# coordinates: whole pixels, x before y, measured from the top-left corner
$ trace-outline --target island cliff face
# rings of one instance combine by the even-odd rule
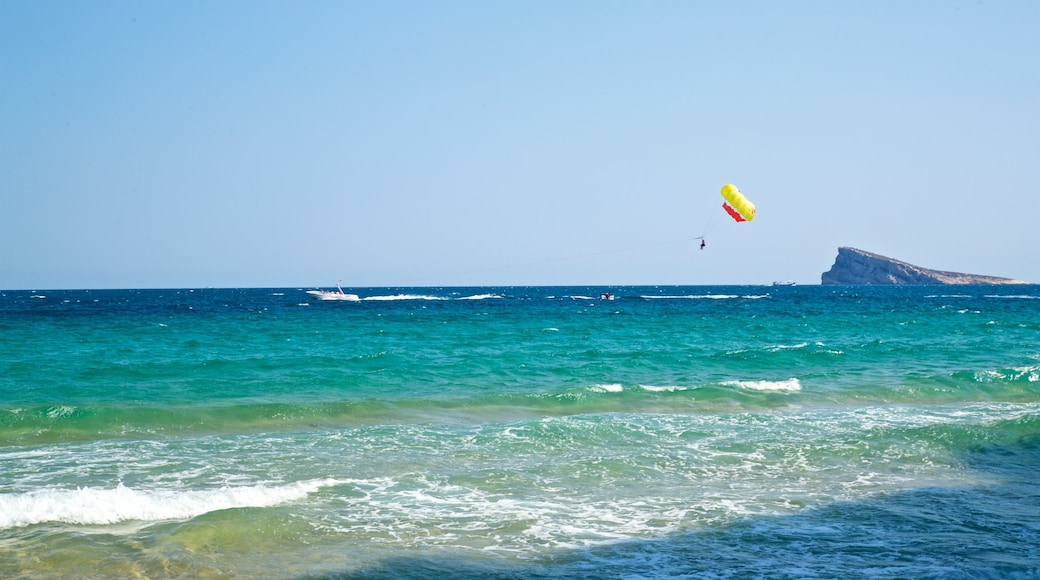
[[[849,247],[840,247],[834,264],[829,271],[822,273],[821,280],[822,285],[849,284],[847,285],[902,284],[1027,284],[1027,282],[1005,278],[933,270],[916,266],[894,259]]]

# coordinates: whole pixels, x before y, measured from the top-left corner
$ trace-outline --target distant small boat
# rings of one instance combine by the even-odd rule
[[[360,297],[355,294],[344,293],[338,283],[337,285],[337,291],[321,290],[308,290],[307,293],[312,299],[326,301],[360,301]]]
[[[604,292],[600,294],[600,299],[605,300],[614,300],[614,295],[609,292]]]
[[[793,286],[797,285],[795,281],[788,280],[786,281],[776,281],[772,282],[772,286]]]

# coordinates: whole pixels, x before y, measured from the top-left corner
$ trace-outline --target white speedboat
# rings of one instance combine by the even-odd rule
[[[321,290],[308,290],[307,293],[312,299],[326,301],[360,301],[360,297],[356,294],[344,293],[338,283],[337,285],[337,291]]]
[[[774,286],[795,286],[797,282],[790,280],[786,280],[788,281],[775,281],[771,284]]]

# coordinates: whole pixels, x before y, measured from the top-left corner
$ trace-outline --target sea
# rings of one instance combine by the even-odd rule
[[[1040,286],[805,286],[488,287],[352,288],[359,301],[312,301],[303,288],[0,291],[0,578],[88,578],[471,579],[584,578],[1040,578]]]

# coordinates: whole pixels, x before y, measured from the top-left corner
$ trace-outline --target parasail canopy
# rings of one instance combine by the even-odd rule
[[[725,210],[736,222],[752,221],[756,213],[755,205],[750,201],[739,191],[737,187],[731,184],[727,184],[722,187],[721,192],[722,197],[726,200],[722,205]]]

